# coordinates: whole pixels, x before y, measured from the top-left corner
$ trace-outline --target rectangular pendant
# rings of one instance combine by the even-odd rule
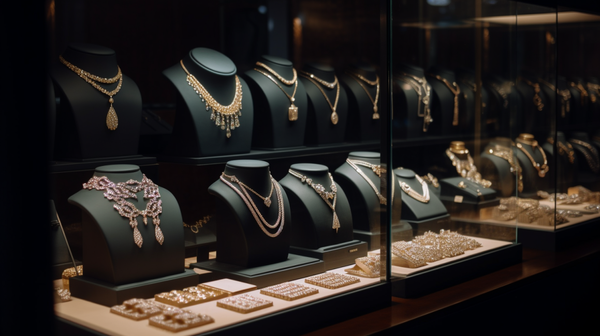
[[[288,111],[289,112],[288,115],[289,121],[296,121],[298,118],[298,107],[292,104],[289,108]]]

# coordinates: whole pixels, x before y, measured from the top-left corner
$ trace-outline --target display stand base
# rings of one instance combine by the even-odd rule
[[[367,256],[368,248],[368,244],[365,242],[357,240],[354,240],[344,243],[322,247],[318,249],[310,249],[291,246],[290,251],[297,254],[320,259],[324,264],[325,270],[328,270],[354,264],[356,258]]]
[[[256,285],[259,289],[276,284],[325,272],[324,262],[314,258],[306,257],[290,253],[287,260],[281,262],[263,266],[251,267],[243,267],[219,262],[215,260],[204,261],[190,264],[190,268],[198,268],[204,270],[210,271],[212,280],[224,278],[228,278]]]
[[[302,149],[308,147],[306,146],[291,146],[289,147],[252,147],[252,150],[267,151],[272,151],[289,150]]]
[[[450,221],[450,214],[443,214],[445,215],[430,218],[423,220],[402,220],[402,222],[409,224],[413,229],[413,236],[421,235],[428,231],[432,231],[439,232],[440,228],[447,228]]]
[[[600,218],[596,218],[591,220],[561,228],[554,231],[547,231],[518,227],[517,241],[527,248],[550,251],[557,251],[567,247],[575,245],[578,243],[600,234]]]
[[[449,199],[443,196],[439,198],[443,203],[451,217],[459,219],[479,220],[490,219],[492,216],[492,212],[494,207],[499,205],[500,203],[499,199],[486,200],[475,203],[466,202],[460,203],[455,202],[454,199]]]
[[[184,272],[177,274],[144,281],[121,285],[115,285],[89,278],[84,275],[71,278],[69,286],[72,296],[79,298],[109,307],[120,304],[127,299],[136,298],[152,298],[155,294],[163,292],[197,285],[199,282],[198,274],[191,270],[185,270]]]
[[[522,261],[522,244],[515,243],[482,253],[450,263],[409,275],[403,278],[392,278],[392,295],[396,297],[407,298],[414,298],[426,295],[431,293],[469,280],[501,269],[518,263]]]
[[[375,232],[356,230],[355,228],[354,233],[354,238],[361,241],[367,242],[369,251],[375,250],[380,248],[381,242],[381,232]],[[412,240],[413,236],[412,228],[409,224],[401,221],[398,225],[393,225],[391,229],[392,241],[397,241],[401,240],[408,241]]]
[[[65,269],[72,268],[74,267],[72,262],[68,262],[66,263],[62,263],[53,265],[52,268],[53,279],[62,279],[62,274]],[[77,266],[82,265],[82,262],[76,260],[75,262]]]

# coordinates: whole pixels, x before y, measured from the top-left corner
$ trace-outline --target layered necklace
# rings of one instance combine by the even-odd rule
[[[113,206],[121,216],[129,219],[129,224],[133,229],[133,236],[135,244],[141,248],[143,243],[141,234],[138,228],[137,216],[143,216],[143,224],[147,226],[147,217],[151,217],[155,226],[155,239],[162,245],[164,241],[164,236],[159,226],[160,222],[159,216],[162,212],[162,202],[158,186],[144,175],[141,182],[132,179],[125,182],[114,183],[105,176],[93,176],[88,182],[83,184],[83,189],[104,191],[103,195],[107,200],[116,202]],[[126,200],[132,198],[137,200],[137,193],[144,190],[144,199],[149,199],[144,210],[137,209],[135,205]]]
[[[491,186],[491,182],[482,178],[481,174],[478,172],[473,159],[470,155],[468,149],[464,148],[464,144],[461,142],[452,142],[450,148],[446,149],[446,154],[451,161],[456,170],[460,176],[465,178],[480,185],[485,188],[489,188]],[[460,159],[457,155],[466,155],[467,159],[465,160]]]
[[[517,141],[516,146],[519,149],[528,157],[531,162],[533,166],[538,172],[539,177],[544,178],[550,167],[547,164],[547,158],[543,149],[541,146],[539,146],[537,141],[533,139],[533,135],[527,134],[525,135],[521,135],[515,140]],[[541,164],[536,162],[532,155],[522,144],[525,144],[531,146],[533,151],[537,148],[540,152],[543,158],[543,163]]]
[[[380,178],[382,170],[380,165],[375,165],[365,161],[359,160],[355,160],[347,159],[346,162],[366,181],[373,190],[377,196],[379,200],[380,204],[385,205],[387,204],[387,200],[380,192],[371,179],[369,179],[359,166],[362,166],[370,169]]]
[[[566,144],[558,140],[556,143],[557,143],[558,151],[559,155],[563,156],[567,155],[568,159],[571,164],[573,164],[575,159],[575,153],[572,145],[568,142]],[[547,138],[548,143],[554,145],[555,141],[552,137],[548,137],[550,138]]]
[[[378,75],[375,81],[371,81],[366,78],[360,74],[348,72],[347,73],[357,80],[358,84],[362,87],[365,92],[373,105],[373,112],[372,119],[379,119],[380,117],[378,111],[378,107],[377,105],[379,97],[380,87],[380,83]],[[376,94],[374,100],[367,88],[362,82],[363,82],[370,86],[376,86]]]
[[[284,226],[284,222],[285,218],[283,196],[279,185],[271,175],[271,190],[269,195],[265,197],[255,191],[242,182],[234,175],[227,175],[223,172],[219,179],[236,192],[246,205],[260,228],[268,237],[275,238],[280,234]],[[249,190],[256,195],[261,198],[266,206],[270,208],[271,202],[271,198],[274,189],[276,191],[278,206],[278,216],[276,222],[273,224],[268,223],[264,218],[262,214],[250,196],[247,190]],[[276,233],[272,233],[266,228],[274,230],[276,229]],[[239,189],[232,184],[234,183],[238,184]]]
[[[534,83],[528,80],[521,77],[519,80],[525,83],[530,86],[534,89],[534,93],[533,100],[534,105],[537,109],[537,110],[541,112],[543,110],[544,106],[542,99],[540,95],[540,91],[541,91],[539,83]]]
[[[582,141],[578,139],[570,139],[569,142],[575,145],[575,148],[584,155],[588,164],[590,168],[594,173],[598,173],[600,170],[600,160],[599,155],[597,150],[594,146],[589,143]]]
[[[539,81],[543,84],[547,86],[552,92],[556,92],[562,98],[561,103],[561,117],[565,118],[566,114],[570,112],[570,103],[571,95],[570,90],[566,89],[562,90],[557,88],[557,87],[550,83],[540,78]]]
[[[431,88],[427,82],[425,77],[421,78],[416,76],[405,73],[401,74],[406,77],[400,77],[400,81],[401,80],[407,83],[414,89],[418,96],[417,116],[423,118],[423,132],[427,132],[429,126],[432,121],[430,106]],[[423,110],[421,110],[421,103],[423,106]]]
[[[431,74],[429,75],[433,77],[445,84],[448,89],[454,94],[454,101],[453,118],[452,125],[456,127],[459,123],[459,102],[458,98],[460,93],[461,92],[459,87],[455,81],[451,83],[446,79],[438,75]]]
[[[331,191],[327,191],[324,186],[320,184],[314,183],[312,179],[308,177],[303,175],[295,170],[289,169],[288,172],[293,176],[299,179],[303,183],[305,183],[313,189],[323,200],[329,207],[333,213],[332,229],[336,230],[336,234],[341,226],[335,209],[337,200],[337,187],[330,172],[328,173],[331,183],[330,187]]]
[[[110,106],[106,118],[106,125],[108,129],[112,131],[117,129],[118,125],[118,117],[113,106],[114,101],[113,96],[117,94],[121,89],[123,78],[121,70],[119,66],[117,66],[117,74],[111,78],[106,78],[94,75],[81,69],[65,60],[62,56],[59,56],[60,62],[74,72],[97,90],[106,95],[109,96],[109,100]],[[117,87],[113,90],[109,91],[100,86],[98,83],[109,84],[113,84],[117,82],[118,81]]]
[[[515,158],[513,150],[510,148],[496,144],[496,145],[487,149],[488,153],[502,159],[506,160],[510,167],[510,171],[515,177],[517,181],[517,187],[519,192],[522,192],[523,188],[523,182],[522,169],[519,163]]]
[[[240,126],[239,117],[241,117],[242,103],[242,87],[239,79],[237,75],[235,75],[236,88],[233,100],[229,105],[225,106],[217,102],[197,79],[197,78],[188,71],[181,60],[180,62],[181,66],[187,75],[187,82],[199,96],[201,100],[206,106],[206,111],[211,112],[210,120],[214,122],[216,126],[221,128],[221,130],[226,130],[227,139],[231,137],[231,131]]]
[[[283,93],[287,96],[290,101],[290,105],[288,109],[288,117],[289,121],[296,121],[298,118],[298,108],[294,105],[295,100],[294,96],[295,96],[298,84],[297,78],[297,74],[296,70],[292,68],[293,73],[293,77],[291,80],[287,80],[280,75],[272,69],[266,65],[260,62],[256,62],[256,65],[263,68],[269,72],[270,74],[267,73],[261,69],[255,68],[254,69],[265,76],[269,79],[280,88]],[[289,86],[294,85],[294,89],[292,95],[289,95],[279,83],[270,75],[271,74],[276,77],[280,81],[284,84]]]
[[[336,111],[337,105],[339,100],[340,88],[337,77],[334,74],[334,82],[330,83],[323,80],[310,73],[301,70],[300,75],[306,78],[312,82],[321,92],[330,107],[332,111],[330,118],[332,123],[335,125],[338,123],[339,119],[338,115]],[[321,86],[331,89],[336,88],[336,96],[333,105],[325,92]]]
[[[412,198],[420,202],[424,203],[428,203],[430,199],[429,188],[427,183],[419,176],[415,174],[415,177],[422,187],[423,194],[420,194],[409,186],[406,182],[400,181],[400,186],[403,191]]]

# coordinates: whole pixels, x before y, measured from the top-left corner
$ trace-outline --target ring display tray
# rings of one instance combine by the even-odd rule
[[[291,246],[290,251],[297,254],[315,258],[323,261],[325,270],[329,270],[343,266],[353,264],[355,259],[367,255],[367,243],[357,240],[354,240],[339,244],[322,247],[318,249],[310,249]]]

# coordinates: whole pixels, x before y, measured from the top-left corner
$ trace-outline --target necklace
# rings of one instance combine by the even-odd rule
[[[143,242],[141,234],[138,229],[137,216],[143,216],[143,224],[147,226],[147,217],[151,217],[155,226],[155,239],[162,245],[164,241],[164,236],[159,226],[160,222],[159,216],[162,212],[162,202],[158,186],[144,175],[141,183],[132,179],[125,182],[114,183],[105,176],[100,177],[94,176],[86,183],[82,184],[84,189],[92,190],[105,191],[103,194],[106,199],[115,202],[113,206],[121,216],[129,219],[129,224],[133,229],[133,235],[135,244],[141,249]],[[132,203],[125,200],[131,198],[137,199],[136,193],[144,190],[144,199],[149,199],[144,210],[138,210]]]
[[[428,203],[430,199],[429,189],[427,183],[417,175],[414,176],[417,180],[422,186],[423,194],[420,194],[413,189],[406,183],[402,181],[399,182],[402,190],[411,197],[416,200],[423,203]]]
[[[278,206],[278,216],[274,225],[267,222],[246,190],[247,186],[243,183],[234,175],[227,175],[223,172],[219,179],[230,187],[234,191],[235,191],[244,202],[262,231],[269,237],[274,238],[280,234],[284,226],[284,221],[285,217],[284,210],[284,206],[282,194],[279,184],[270,176],[272,187],[271,192],[272,194],[273,186],[276,191]],[[267,229],[277,229],[276,233],[271,233]],[[233,183],[237,183],[240,187],[241,191],[232,184]],[[252,190],[253,189],[248,188],[260,197],[263,198]],[[229,182],[226,178],[230,180]]]
[[[328,174],[331,181],[331,191],[329,192],[325,190],[325,187],[320,184],[313,183],[312,179],[307,177],[296,171],[289,169],[288,172],[293,176],[301,180],[302,183],[305,183],[313,189],[324,201],[331,209],[333,213],[332,229],[335,229],[337,234],[339,228],[341,227],[338,217],[336,213],[335,208],[337,200],[337,187],[330,172]],[[333,198],[333,202],[328,201]]]
[[[229,179],[233,182],[238,183],[242,189],[246,189],[250,191],[260,198],[268,208],[271,204],[271,199],[273,192],[274,187],[272,182],[270,192],[268,196],[263,196],[242,182],[233,175],[227,175],[223,173],[222,174],[223,176]]]
[[[431,89],[430,85],[426,81],[425,77],[421,78],[406,73],[402,73],[406,77],[402,77],[399,79],[407,83],[414,89],[418,96],[419,101],[417,109],[417,117],[423,117],[423,132],[427,132],[428,128],[430,124],[433,120],[431,116],[431,111],[429,107],[430,100],[431,94]],[[421,114],[421,102],[424,108],[423,107],[424,112]]]
[[[338,79],[334,74],[334,82],[332,83],[327,82],[311,74],[301,70],[301,75],[309,80],[319,89],[332,110],[331,117],[330,116],[331,121],[334,125],[338,123],[339,119],[336,110],[339,98],[340,88],[338,84]],[[319,83],[324,86],[331,89],[337,87],[336,95],[335,100],[333,105],[325,92],[321,87]]]
[[[557,140],[557,145],[559,154],[563,156],[566,155],[568,156],[568,159],[571,164],[573,164],[575,159],[575,154],[574,150],[572,146],[568,141],[565,146],[564,142],[558,141]],[[553,138],[549,137],[547,140],[550,144],[554,145],[554,143],[555,143]]]
[[[438,188],[440,186],[439,183],[438,179],[430,173],[426,173],[428,174],[421,176],[421,177],[427,184],[431,184],[434,188]]]
[[[298,118],[298,107],[294,105],[295,100],[294,96],[295,96],[298,84],[297,79],[297,74],[296,70],[292,68],[293,72],[293,79],[290,81],[286,80],[269,67],[260,62],[257,62],[256,65],[261,66],[276,77],[282,82],[287,85],[295,84],[295,86],[291,97],[276,80],[268,74],[260,69],[255,68],[253,69],[257,71],[265,76],[269,79],[280,88],[283,93],[287,96],[290,101],[290,106],[288,109],[288,117],[289,121],[296,121]]]
[[[570,112],[570,102],[571,94],[569,90],[567,89],[561,90],[556,87],[552,84],[540,78],[539,81],[555,92],[560,96],[562,97],[561,104],[561,115],[563,118],[567,115],[565,114]]]
[[[446,154],[451,161],[456,170],[460,176],[465,178],[480,185],[485,188],[489,188],[491,186],[491,182],[482,178],[481,174],[477,170],[476,166],[474,165],[474,161],[470,155],[468,149],[463,149],[458,151],[458,153],[452,148],[446,149]],[[462,160],[454,154],[467,154],[467,160]]]
[[[196,77],[189,72],[184,65],[182,60],[180,60],[180,64],[187,75],[186,79],[189,84],[199,96],[202,102],[206,104],[206,111],[211,111],[210,120],[215,122],[216,126],[221,128],[221,130],[226,130],[227,139],[231,137],[231,131],[240,126],[239,117],[241,117],[242,103],[242,87],[237,74],[235,77],[236,86],[235,93],[233,100],[229,105],[225,106],[217,102],[197,79]]]
[[[519,78],[520,81],[524,82],[528,85],[532,87],[534,90],[533,102],[536,107],[538,111],[542,111],[544,106],[540,95],[539,94],[541,90],[539,84],[540,83],[534,83],[530,81],[523,78]]]
[[[454,112],[452,125],[456,127],[459,123],[459,103],[458,98],[461,91],[460,90],[459,86],[454,81],[452,84],[446,79],[438,75],[431,74],[429,75],[434,77],[438,80],[444,83],[447,87],[454,95]]]
[[[102,93],[109,96],[110,107],[106,117],[106,124],[108,129],[112,131],[117,129],[118,125],[118,117],[113,106],[114,101],[113,96],[117,94],[120,90],[122,85],[122,73],[120,67],[117,65],[117,75],[111,78],[105,78],[94,75],[81,69],[65,60],[62,56],[59,56],[59,61],[91,85],[96,89]],[[112,84],[118,81],[117,87],[113,90],[109,91],[101,87],[97,82],[108,84]]]
[[[598,97],[600,94],[600,84],[597,84],[589,82],[587,84],[589,96],[592,103],[595,103],[597,99],[597,95]]]
[[[547,172],[548,172],[549,168],[547,164],[547,159],[544,151],[538,144],[536,140],[532,140],[527,138],[523,138],[520,136],[517,140],[516,147],[522,151],[529,159],[534,167],[538,172],[539,177],[543,178]],[[521,143],[531,146],[533,150],[538,149],[542,155],[543,159],[543,164],[541,165],[534,160],[533,156],[529,152]]]
[[[570,82],[570,86],[574,88],[580,92],[580,98],[582,107],[583,106],[587,105],[587,101],[588,93],[582,83],[580,82],[574,83],[576,82]]]
[[[594,173],[598,173],[600,170],[600,160],[597,149],[589,143],[582,141],[578,139],[572,139],[568,141],[577,146],[574,147],[579,150],[586,158],[586,160],[590,168]]]
[[[496,145],[488,149],[488,153],[495,156],[500,158],[506,160],[510,166],[510,172],[514,175],[517,180],[518,191],[522,193],[523,187],[523,182],[522,169],[519,164],[518,160],[515,160],[513,149],[499,145]]]
[[[370,81],[362,75],[356,73],[352,73],[348,72],[348,74],[356,78],[358,83],[363,89],[369,98],[373,105],[373,112],[372,119],[379,119],[380,117],[378,113],[378,109],[377,105],[379,97],[380,87],[379,77],[377,75],[375,81]],[[373,99],[367,88],[363,85],[362,81],[371,86],[376,86],[376,92],[375,99]]]
[[[379,178],[381,175],[381,166],[372,164],[364,161],[347,159],[346,161],[371,187],[377,196],[379,200],[380,204],[384,205],[388,204],[386,198],[383,196],[375,185],[358,166],[361,166],[372,169],[372,170]]]

